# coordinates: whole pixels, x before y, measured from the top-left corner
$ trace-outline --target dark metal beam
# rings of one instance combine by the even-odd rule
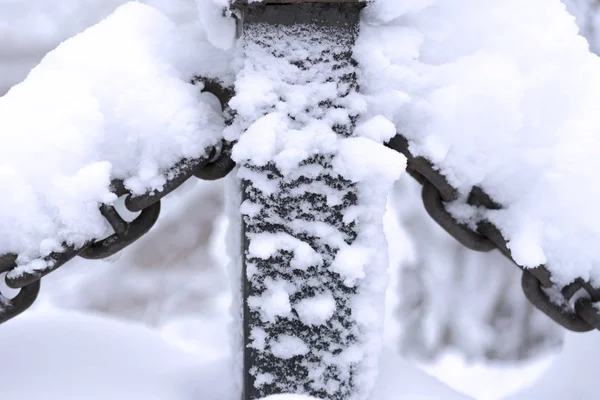
[[[352,244],[357,235],[354,222],[344,223],[344,213],[357,203],[357,186],[335,172],[331,163],[334,154],[314,155],[303,162],[301,167],[310,165],[314,173],[310,175],[297,174],[285,175],[273,162],[260,166],[242,162],[239,169],[259,176],[277,188],[276,193],[266,194],[250,179],[242,179],[243,201],[258,205],[261,211],[257,215],[243,215],[243,246],[244,400],[255,400],[272,394],[287,393],[307,394],[320,398],[343,400],[351,398],[355,392],[356,365],[341,365],[334,360],[345,350],[356,344],[358,329],[350,304],[357,288],[343,285],[342,278],[331,267],[339,248],[302,227],[302,222],[322,221],[338,232],[346,244]],[[308,44],[313,43],[324,50],[315,57],[292,63],[301,71],[325,65],[332,71],[328,76],[315,76],[312,83],[335,82],[341,99],[357,91],[355,68],[356,64],[352,57],[352,48],[356,39],[362,2],[353,0],[349,1],[316,0],[310,1],[287,0],[256,3],[236,2],[235,6],[241,10],[243,32],[242,41],[243,48],[261,46],[266,59],[260,61],[265,65],[282,60],[273,43],[274,37],[293,32]],[[292,248],[278,251],[266,260],[250,253],[253,238],[263,233],[287,235],[308,245],[322,261],[303,270],[292,267],[296,251]],[[296,288],[289,298],[292,310],[289,315],[267,321],[251,300],[265,295],[272,281],[287,281]],[[296,307],[302,301],[326,293],[335,300],[335,310],[329,319],[321,324],[308,324],[299,317]],[[279,357],[273,349],[275,345],[291,337],[298,339],[307,346],[306,351],[292,357]],[[332,127],[338,136],[347,137],[353,133],[356,115],[351,115],[350,122]],[[341,106],[333,99],[321,103],[311,112],[316,115]],[[342,200],[337,205],[328,205],[328,198],[333,192]]]

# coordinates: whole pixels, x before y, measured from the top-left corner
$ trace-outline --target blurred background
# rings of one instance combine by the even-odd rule
[[[431,221],[420,202],[420,186],[407,175],[397,183],[389,200],[385,226],[390,248],[390,285],[387,296],[385,341],[387,345],[460,390],[468,390],[478,398],[498,398],[539,375],[560,347],[563,335],[562,330],[528,303],[520,290],[520,271],[497,252],[482,254],[464,248]],[[186,350],[199,353],[208,358],[221,358],[228,350],[227,324],[229,320],[230,280],[227,274],[225,183],[194,180],[166,198],[161,217],[153,230],[123,253],[109,260],[97,261],[76,260],[44,279],[37,308],[59,308],[106,315],[155,327],[168,340]],[[63,0],[59,3],[43,0],[0,0],[0,96],[22,80],[44,55],[62,41],[104,18],[126,0]],[[211,0],[146,0],[203,40],[211,40],[207,19],[220,13]],[[594,52],[600,51],[599,0],[564,0]],[[486,381],[506,380],[502,393],[485,389]],[[480,382],[479,389],[471,383],[475,379]],[[518,384],[512,377],[521,377]]]

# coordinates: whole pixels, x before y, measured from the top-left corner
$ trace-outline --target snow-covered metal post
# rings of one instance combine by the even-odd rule
[[[335,400],[366,399],[376,359],[377,346],[369,347],[367,319],[378,319],[361,307],[359,298],[382,282],[373,277],[365,278],[365,263],[382,266],[359,245],[360,194],[357,182],[341,173],[339,150],[340,142],[353,136],[357,119],[365,107],[358,90],[353,48],[358,34],[360,13],[364,3],[359,0],[275,0],[271,1],[237,1],[231,7],[239,11],[241,40],[235,95],[230,104],[236,115],[233,129],[243,133],[233,151],[242,185],[243,272],[244,400],[253,400],[277,393],[297,393]]]

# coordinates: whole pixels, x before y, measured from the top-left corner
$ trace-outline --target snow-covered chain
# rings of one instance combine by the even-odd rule
[[[600,213],[594,200],[600,196],[599,186],[593,184],[599,169],[600,121],[596,107],[600,102],[600,59],[590,52],[584,39],[577,35],[577,27],[559,0],[506,1],[484,0],[416,0],[408,1],[376,0],[364,15],[363,25],[355,53],[363,71],[361,89],[369,97],[371,109],[394,122],[400,132],[409,139],[411,153],[429,159],[457,191],[462,201],[450,209],[454,217],[467,224],[477,219],[480,210],[464,205],[471,189],[480,185],[503,209],[487,210],[484,215],[500,229],[516,262],[522,267],[533,268],[545,263],[557,285],[566,286],[578,278],[600,283],[600,253],[596,250],[600,237]]]
[[[6,273],[6,285],[22,291],[11,300],[0,293],[0,323],[10,319],[30,306],[38,294],[40,278],[77,256],[92,259],[105,258],[118,252],[144,235],[156,223],[160,210],[160,199],[195,175],[204,179],[216,179],[224,176],[234,167],[221,145],[222,114],[201,97],[204,80],[194,79],[194,62],[202,62],[202,50],[193,58],[186,53],[196,47],[161,13],[150,7],[132,3],[124,6],[100,24],[67,41],[46,56],[25,81],[0,98],[0,130],[5,142],[1,152],[0,183],[12,192],[2,198],[0,242],[0,273]],[[125,221],[116,210],[116,206],[134,212],[142,212],[131,222]],[[116,200],[127,195],[123,208]]]
[[[422,198],[426,210],[435,221],[459,242],[471,250],[486,252],[497,249],[508,258],[514,261],[506,240],[495,224],[481,216],[474,222],[476,229],[457,220],[448,211],[444,202],[458,202],[458,191],[449,184],[444,176],[428,161],[422,157],[414,157],[409,149],[409,143],[403,136],[397,135],[387,145],[408,157],[407,171],[423,185]],[[532,268],[523,269],[522,282],[522,290],[531,303],[563,327],[573,331],[583,332],[600,328],[600,312],[594,307],[594,302],[600,301],[600,290],[594,288],[591,284],[580,279],[565,287],[553,284],[551,272],[543,265]],[[468,205],[484,210],[501,210],[502,206],[493,201],[489,195],[479,187],[473,187],[467,199]],[[581,296],[580,289],[584,290],[585,295]]]

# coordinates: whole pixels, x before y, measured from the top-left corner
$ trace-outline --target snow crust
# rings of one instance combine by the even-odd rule
[[[130,3],[121,7],[103,22],[64,42],[31,71],[27,79],[0,98],[0,129],[3,145],[0,151],[0,184],[12,194],[0,199],[0,253],[19,253],[19,262],[26,269],[32,260],[61,249],[62,244],[82,245],[88,240],[106,235],[107,226],[98,209],[101,203],[114,203],[117,198],[109,189],[111,179],[124,179],[126,187],[135,194],[162,188],[167,170],[183,158],[199,158],[218,140],[223,126],[222,117],[200,94],[202,87],[189,83],[197,70],[196,65],[206,63],[206,55],[174,23],[154,8],[138,3]]]
[[[547,263],[557,284],[565,285],[577,277],[600,279],[600,256],[595,245],[600,237],[600,215],[593,200],[599,196],[595,174],[600,167],[598,159],[600,118],[597,111],[600,88],[600,60],[588,50],[587,42],[579,36],[574,20],[558,0],[529,1],[417,0],[411,1],[377,0],[366,10],[356,55],[362,68],[361,87],[369,96],[370,109],[394,122],[399,132],[410,139],[412,152],[430,159],[460,192],[462,205],[472,186],[479,185],[505,208],[499,211],[484,211],[456,205],[450,209],[459,219],[472,224],[481,217],[489,218],[500,228],[516,261],[525,268]]]

